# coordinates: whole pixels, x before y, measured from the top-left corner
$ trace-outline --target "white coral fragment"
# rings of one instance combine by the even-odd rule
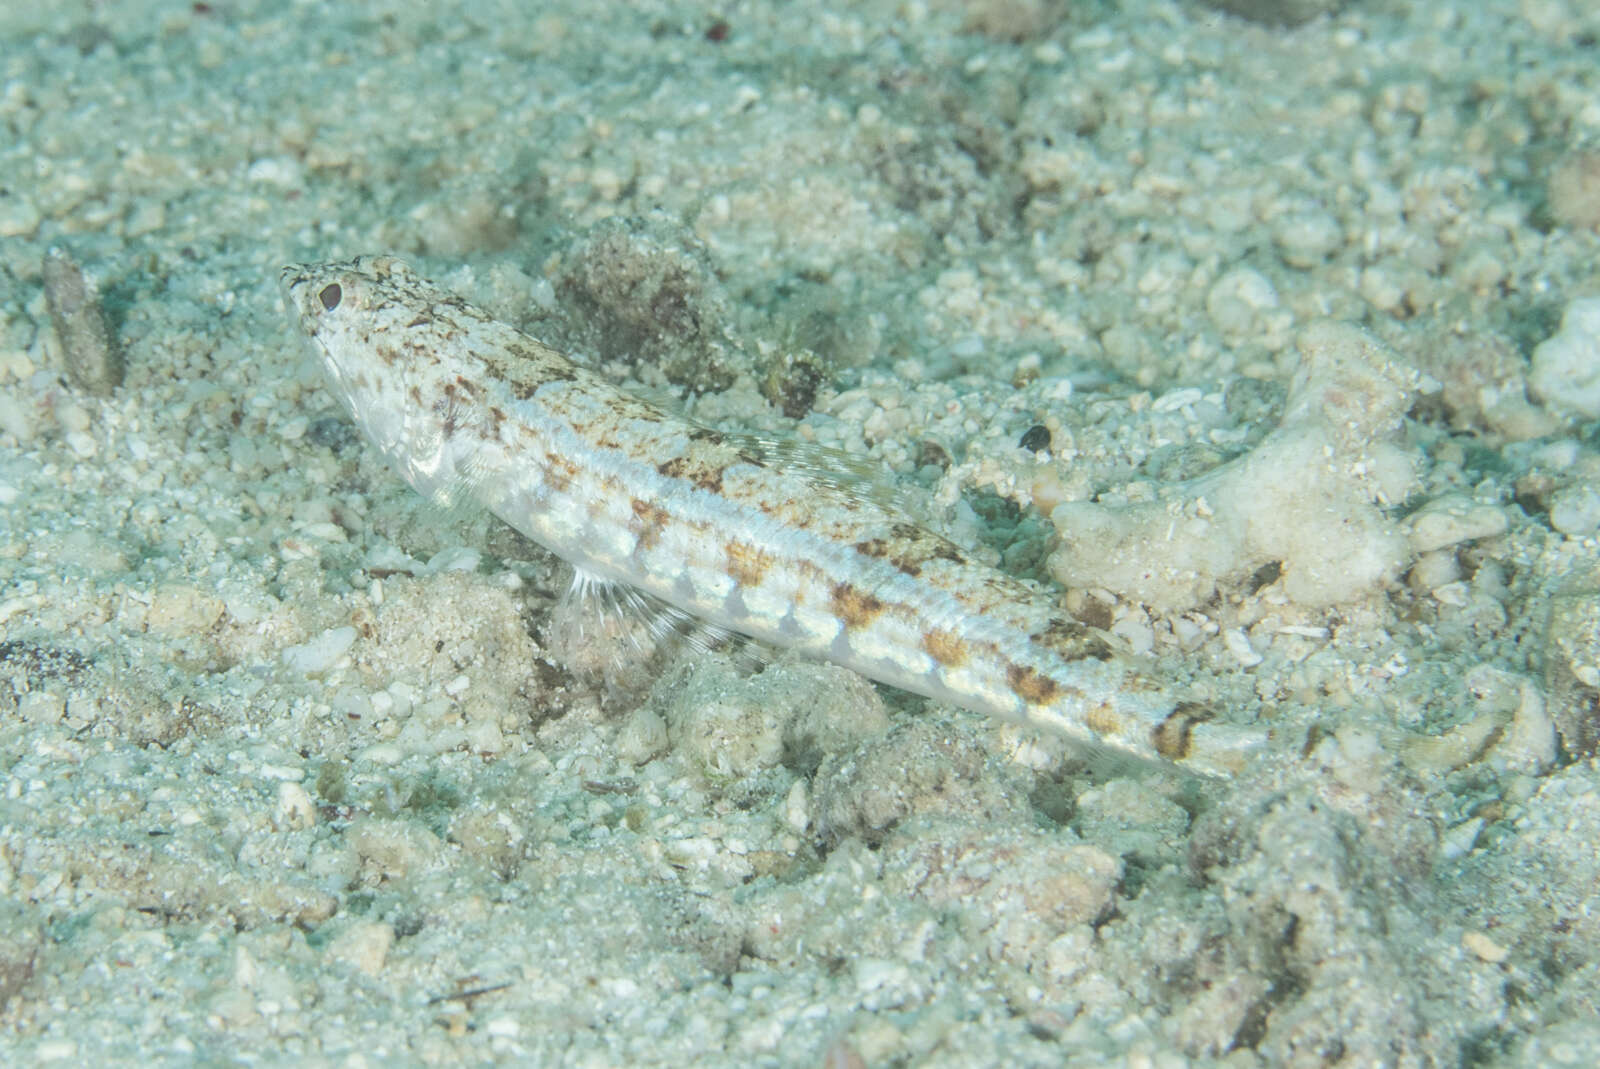
[[[1475,502],[1461,494],[1445,494],[1431,501],[1412,516],[1406,526],[1412,548],[1419,554],[1428,553],[1465,542],[1504,534],[1509,528],[1509,521],[1503,510],[1494,505]]]
[[[1068,587],[1103,586],[1162,611],[1178,611],[1206,601],[1222,581],[1242,579],[1269,562],[1280,563],[1284,593],[1305,606],[1351,601],[1391,581],[1408,562],[1411,550],[1403,533],[1381,508],[1402,501],[1416,486],[1415,457],[1396,441],[1402,417],[1424,378],[1368,334],[1352,326],[1327,321],[1307,328],[1296,341],[1301,357],[1280,425],[1253,451],[1198,478],[1171,486],[1161,500],[1114,507],[1076,500],[1059,505],[1050,515],[1061,541],[1048,561],[1052,576]]]
[[[1600,298],[1582,298],[1570,302],[1564,312],[1560,331],[1534,349],[1529,383],[1534,394],[1550,408],[1562,413],[1588,419],[1600,418]]]

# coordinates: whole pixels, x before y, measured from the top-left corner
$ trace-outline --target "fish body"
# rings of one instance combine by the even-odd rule
[[[562,354],[423,279],[394,257],[372,256],[345,262],[288,266],[281,275],[285,301],[354,421],[399,474],[424,496],[448,504],[466,496],[585,573],[632,587],[715,626],[845,666],[879,682],[1100,746],[1213,774],[1236,773],[1264,741],[1255,731],[1213,723],[1180,703],[1099,633],[1060,611],[1051,600],[915,523],[891,504],[853,493],[757,440],[700,426],[618,388]]]

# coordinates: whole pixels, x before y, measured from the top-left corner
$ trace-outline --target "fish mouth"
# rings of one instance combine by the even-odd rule
[[[315,304],[313,284],[317,276],[317,266],[309,264],[291,264],[282,268],[279,277],[279,289],[285,309],[292,321],[303,352],[325,365],[329,364],[329,355],[321,342],[319,331],[321,324],[318,314],[320,310]]]
[[[304,308],[300,293],[309,278],[310,265],[297,264],[283,266],[280,272],[279,279],[280,292],[287,309],[298,318],[304,319]]]

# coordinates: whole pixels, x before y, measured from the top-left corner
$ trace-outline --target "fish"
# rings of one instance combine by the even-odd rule
[[[1237,775],[1265,747],[1266,732],[1217,720],[1204,705],[1183,701],[1111,636],[1072,617],[1047,593],[980,561],[955,543],[918,523],[889,495],[856,492],[823,461],[801,461],[794,446],[703,425],[620,388],[586,366],[423,278],[401,259],[377,254],[346,261],[289,265],[280,274],[285,305],[351,419],[394,471],[422,496],[448,507],[471,501],[570,564],[586,582],[618,584],[715,628],[846,667],[880,683],[1106,750],[1212,777]]]

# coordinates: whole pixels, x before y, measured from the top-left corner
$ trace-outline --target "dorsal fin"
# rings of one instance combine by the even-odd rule
[[[844,497],[918,515],[927,511],[928,502],[894,479],[893,474],[881,462],[831,447],[773,434],[717,431],[729,445],[752,454],[771,466],[783,468],[829,487]]]

